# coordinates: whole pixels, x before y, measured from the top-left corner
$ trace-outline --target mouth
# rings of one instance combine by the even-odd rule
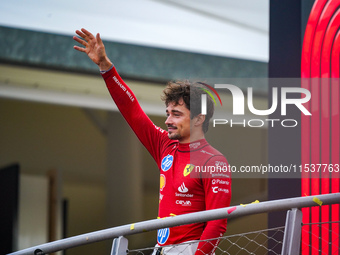
[[[174,126],[169,126],[167,127],[168,129],[169,134],[170,133],[176,130],[177,128]]]

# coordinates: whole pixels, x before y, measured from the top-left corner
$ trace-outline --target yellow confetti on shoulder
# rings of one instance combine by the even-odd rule
[[[131,223],[130,230],[134,230],[134,224],[135,226],[134,222],[132,225]]]
[[[317,197],[313,197],[313,201],[319,205],[320,206],[322,206],[323,202],[318,198]]]
[[[176,217],[176,214],[170,213],[170,216],[174,217],[175,215]]]

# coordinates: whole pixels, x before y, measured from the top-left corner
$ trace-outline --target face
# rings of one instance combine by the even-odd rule
[[[186,108],[184,101],[183,102],[182,98],[176,106],[173,102],[169,103],[166,109],[167,118],[165,122],[166,125],[168,129],[168,137],[171,139],[175,140],[179,140],[179,142],[185,143],[189,143],[190,141],[190,110]]]

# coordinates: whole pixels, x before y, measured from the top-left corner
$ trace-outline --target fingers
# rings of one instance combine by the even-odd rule
[[[99,33],[97,33],[96,38],[97,41],[99,45],[103,45],[103,43]]]
[[[84,48],[77,46],[72,47],[76,50],[80,51],[81,52],[86,52],[85,48]]]
[[[85,48],[84,48],[78,46],[74,46],[74,50],[75,49],[81,52],[85,52],[85,51],[86,46],[87,46],[87,42],[83,40],[76,36],[73,36],[73,39],[80,44],[84,46],[85,46],[85,47]]]
[[[86,35],[81,31],[80,30],[76,30],[75,33],[79,36],[84,39],[86,39]]]
[[[89,31],[84,28],[81,29],[81,30],[84,34],[90,38],[94,38],[93,34],[89,32]]]
[[[73,39],[80,44],[86,47],[84,48],[78,46],[74,46],[74,50],[75,49],[82,52],[86,52],[86,48],[87,48],[95,43],[103,44],[99,34],[99,32],[96,36],[96,38],[94,37],[92,33],[91,33],[87,30],[83,28],[80,30],[76,30],[75,33],[80,37],[74,36],[73,35]]]
[[[78,37],[74,36],[73,35],[73,39],[77,42],[85,46],[86,46],[87,43],[83,40]]]
[[[83,28],[81,30],[77,30],[75,31],[76,33],[77,34],[81,37],[85,39],[88,38],[94,38],[93,34],[91,33],[87,30]]]
[[[80,44],[86,47],[88,46],[88,41],[94,38],[94,36],[87,30],[83,28],[80,30],[76,30],[75,33],[80,37],[74,36],[73,35],[73,39]],[[75,49],[79,51],[84,52],[86,51],[85,48],[80,47],[78,46],[74,46],[74,50]],[[81,39],[82,38],[84,39]]]
[[[76,30],[75,32],[78,36],[82,38],[86,41],[93,40],[95,38],[92,33],[91,33],[85,29],[83,27],[80,32],[80,30]],[[76,41],[84,45],[80,40],[78,41],[77,39]]]

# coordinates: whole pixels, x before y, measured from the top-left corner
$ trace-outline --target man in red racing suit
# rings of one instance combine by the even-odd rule
[[[104,46],[99,35],[95,37],[85,29],[75,31],[81,38],[75,36],[74,39],[85,47],[73,46],[77,50],[86,53],[92,61],[98,65],[111,95],[119,110],[139,139],[149,152],[157,163],[160,173],[159,209],[158,216],[162,218],[195,212],[220,208],[229,206],[231,197],[231,182],[230,173],[226,170],[228,166],[226,158],[219,152],[207,143],[204,137],[211,113],[209,117],[193,111],[193,105],[188,101],[194,90],[199,93],[205,93],[200,89],[196,88],[188,81],[169,83],[164,92],[167,118],[165,122],[168,132],[155,126],[141,108],[134,94],[121,78],[113,65],[106,55]],[[187,241],[217,238],[223,235],[226,230],[226,218],[202,223],[198,223],[158,230],[157,242],[159,246],[182,243]],[[212,254],[217,246],[218,240],[208,242],[200,242],[194,254]]]

